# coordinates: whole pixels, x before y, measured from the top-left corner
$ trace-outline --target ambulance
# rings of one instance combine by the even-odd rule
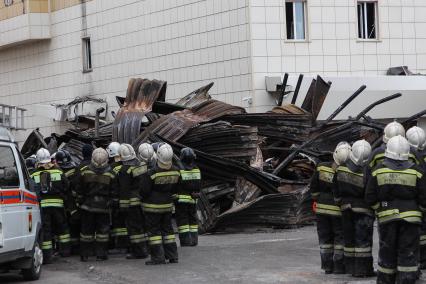
[[[36,280],[40,277],[43,259],[41,247],[41,221],[40,210],[36,193],[34,191],[34,186],[25,165],[25,162],[19,151],[14,139],[7,129],[0,127],[0,273],[20,271],[25,280]]]

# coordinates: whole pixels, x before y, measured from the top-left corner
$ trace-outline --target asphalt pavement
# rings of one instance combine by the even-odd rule
[[[199,246],[195,248],[191,247],[179,248],[179,263],[156,266],[148,266],[144,264],[145,260],[126,260],[123,255],[112,255],[107,262],[97,262],[92,259],[86,263],[81,263],[77,257],[58,259],[54,264],[43,266],[43,273],[39,283],[48,284],[92,284],[115,283],[119,284],[138,283],[254,283],[345,283],[375,283],[375,278],[361,279],[352,278],[346,275],[325,275],[320,269],[320,261],[316,230],[314,226],[297,229],[255,233],[221,234],[201,236]],[[0,276],[0,283],[22,283],[22,279],[18,276],[9,274]],[[377,256],[377,242],[375,242],[375,256]],[[426,277],[422,277],[421,283],[426,283]]]

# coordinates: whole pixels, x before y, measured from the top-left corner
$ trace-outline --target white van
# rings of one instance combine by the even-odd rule
[[[35,280],[39,279],[43,260],[43,256],[40,244],[41,240],[41,221],[40,210],[36,193],[32,190],[34,187],[30,178],[23,159],[9,131],[4,128],[0,128],[0,272],[8,272],[14,270],[20,270],[25,280]]]

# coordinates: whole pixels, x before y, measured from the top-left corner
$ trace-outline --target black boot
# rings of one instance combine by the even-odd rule
[[[81,263],[82,262],[87,262],[88,261],[88,257],[86,256],[80,256]]]
[[[191,246],[197,246],[198,244],[198,232],[193,232],[189,233],[191,234]]]
[[[181,233],[179,234],[180,246],[183,247],[191,246],[192,245],[191,234],[192,233],[187,232],[185,233]]]
[[[164,249],[162,244],[158,244],[160,245],[151,245],[150,248],[151,256],[151,260],[146,262],[145,264],[147,265],[151,265],[166,264]]]
[[[97,256],[96,261],[104,261],[108,260],[108,256],[104,255],[105,256]]]

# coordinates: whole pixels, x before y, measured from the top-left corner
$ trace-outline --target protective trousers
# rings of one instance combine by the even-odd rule
[[[112,219],[111,242],[111,247],[117,249],[126,249],[128,246],[128,233],[126,223],[126,212],[121,209],[117,208],[112,210]]]
[[[75,212],[72,212],[70,217],[69,218],[70,233],[71,239],[71,252],[74,256],[79,254],[79,246],[80,246],[79,242],[81,225],[81,214],[80,210],[76,210]]]
[[[144,258],[148,256],[147,241],[147,236],[144,229],[145,225],[145,221],[140,204],[137,206],[131,206],[127,209],[126,216],[126,225],[129,238],[130,246],[130,253],[135,257],[140,258]]]
[[[419,234],[420,226],[412,223],[400,220],[402,221],[394,221],[383,224],[379,224],[379,236],[380,242],[378,266],[378,272],[377,283],[384,284],[396,283],[403,284],[410,284],[415,283],[418,275]]]
[[[145,216],[148,230],[149,242],[150,249],[151,255],[151,261],[158,263],[162,263],[166,260],[177,260],[178,258],[177,246],[175,241],[175,237],[172,225],[172,213],[170,212],[159,213],[145,212]]]
[[[197,246],[198,242],[198,221],[196,209],[196,204],[188,203],[177,202],[175,206],[176,212],[175,210],[177,224],[179,233],[180,245],[183,246]]]
[[[346,273],[358,277],[370,276],[374,275],[372,251],[373,237],[373,229],[374,217],[366,214],[353,212],[352,210],[344,210],[342,213],[343,221],[344,243],[344,252]]]
[[[426,214],[424,214],[422,220],[422,222],[420,232],[420,268],[422,269],[426,269]]]
[[[44,258],[46,263],[50,262],[52,255],[53,248],[53,244],[52,240],[54,235],[58,236],[59,251],[62,256],[70,256],[70,246],[71,238],[67,224],[67,220],[64,208],[62,207],[42,207],[42,228],[43,238],[42,247]]]
[[[80,255],[84,257],[89,257],[94,252],[97,257],[107,257],[110,225],[110,218],[108,213],[98,213],[81,210],[82,218],[81,230],[80,239]]]
[[[317,229],[320,247],[321,261],[321,269],[325,270],[326,272],[343,273],[345,272],[344,268],[344,264],[343,247],[344,247],[342,223],[342,218],[338,216],[334,216],[328,215],[317,214]]]

